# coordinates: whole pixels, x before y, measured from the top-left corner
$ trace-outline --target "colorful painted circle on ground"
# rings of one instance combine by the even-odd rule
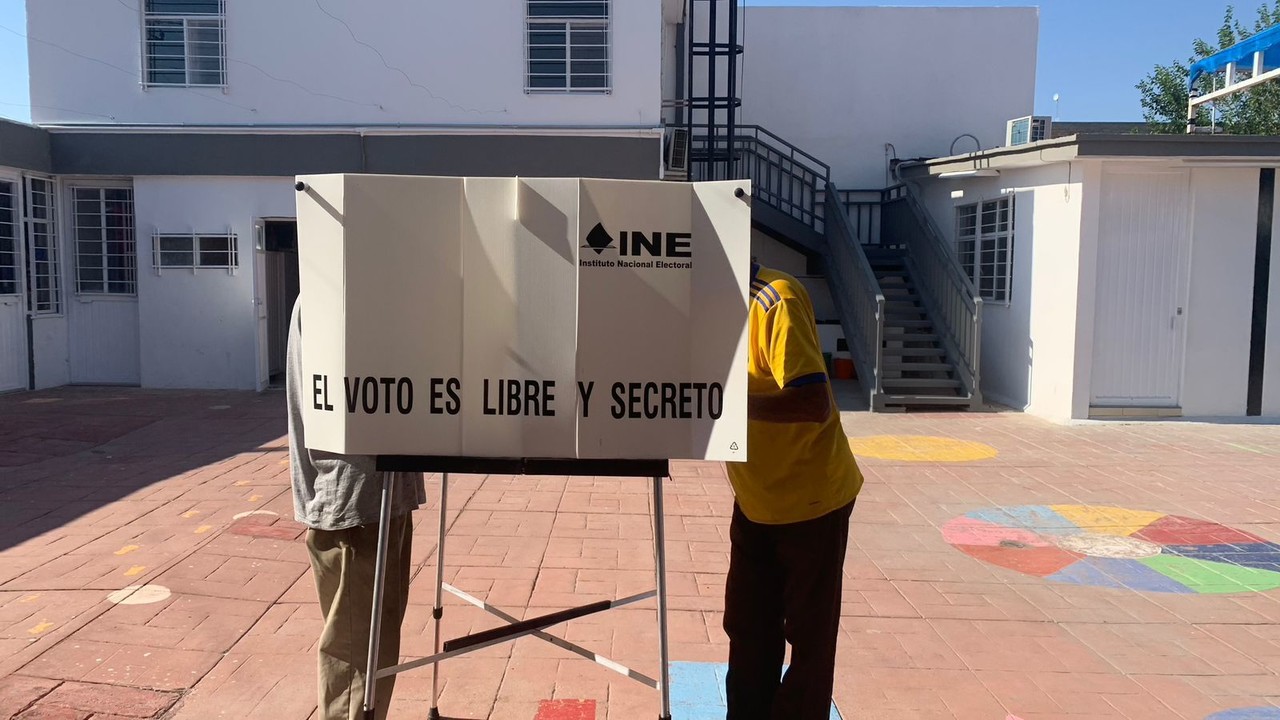
[[[886,436],[854,437],[849,439],[850,446],[855,456],[889,460],[916,462],[969,462],[994,458],[999,454],[995,448],[982,443],[940,437],[884,435]]]
[[[1209,716],[1204,720],[1280,720],[1280,708],[1272,707],[1257,707],[1253,708],[1243,708],[1224,711]]]
[[[1247,532],[1216,523],[1162,513],[1101,506],[1073,505],[1029,505],[983,509],[952,519],[941,528],[946,541],[967,554],[994,565],[1059,583],[1155,592],[1213,594],[1266,591],[1280,588],[1280,545]]]

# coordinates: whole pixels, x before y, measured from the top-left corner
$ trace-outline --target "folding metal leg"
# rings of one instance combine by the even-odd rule
[[[444,553],[446,533],[447,492],[449,473],[442,473],[438,514],[438,527],[435,600],[433,610],[433,656],[441,653],[441,624],[443,611],[444,563]],[[429,720],[440,720],[441,716],[438,708],[439,690],[439,662],[432,663],[432,700],[429,712]]]
[[[665,518],[664,520],[662,477],[656,475],[653,479],[653,492],[654,544],[660,665],[659,682],[660,680],[661,708],[660,720],[671,720],[670,699],[669,654],[667,607],[665,535]]]
[[[364,720],[374,720],[375,716],[377,675],[384,597],[384,592],[391,514],[395,484],[390,474],[383,474],[382,494],[377,547],[375,562],[374,591],[370,635],[367,658],[363,700]]]
[[[661,700],[660,720],[671,720],[668,608],[666,572],[665,523],[663,503],[663,476],[653,474],[653,528],[656,590],[610,601],[603,601],[519,621],[510,615],[444,582],[444,561],[449,473],[441,474],[436,561],[436,580],[432,655],[381,669],[377,667],[393,489],[393,483],[384,482],[375,579],[374,615],[372,620],[364,703],[364,720],[374,720],[376,680],[380,677],[390,677],[415,668],[433,665],[432,698],[429,714],[430,720],[440,720],[439,703],[440,689],[439,662],[524,636],[533,636],[561,647],[631,679],[660,690]],[[545,632],[552,625],[641,601],[657,596],[660,672],[657,679],[651,678],[580,646]],[[509,627],[483,631],[442,643],[443,594],[447,591],[506,621]],[[654,471],[651,465],[643,471],[629,474],[610,467],[616,477],[638,477]],[[529,474],[528,461],[522,461],[516,470],[501,465],[500,471]],[[390,464],[384,471],[405,469]],[[411,471],[432,471],[420,466]]]

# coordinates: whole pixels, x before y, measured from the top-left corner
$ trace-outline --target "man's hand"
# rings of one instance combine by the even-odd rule
[[[832,412],[832,404],[827,382],[819,382],[797,387],[784,388],[778,393],[748,395],[748,419],[771,423],[820,423],[826,421]]]

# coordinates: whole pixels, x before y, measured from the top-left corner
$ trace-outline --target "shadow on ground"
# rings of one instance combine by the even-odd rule
[[[258,453],[283,446],[286,423],[278,393],[181,392],[69,387],[47,391],[0,396],[0,550],[9,549],[104,508],[125,497],[142,498],[155,483],[199,471],[207,472],[242,453]]]

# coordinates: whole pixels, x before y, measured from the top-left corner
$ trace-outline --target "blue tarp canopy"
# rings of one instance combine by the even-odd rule
[[[1193,88],[1195,83],[1202,74],[1224,71],[1229,63],[1236,63],[1239,68],[1252,71],[1254,53],[1264,52],[1264,72],[1280,68],[1280,24],[1262,31],[1237,44],[1199,61],[1191,65],[1188,88]]]

